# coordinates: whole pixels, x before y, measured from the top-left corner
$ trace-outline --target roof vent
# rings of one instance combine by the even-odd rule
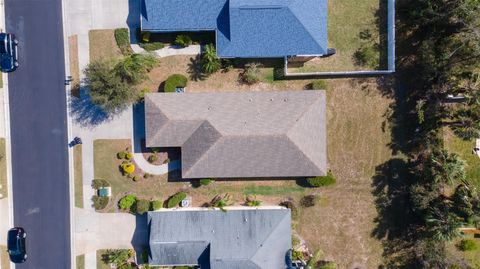
[[[285,102],[287,102],[289,100],[286,98],[282,100]]]
[[[273,98],[270,98],[270,101],[273,101]]]
[[[250,103],[251,102],[254,100],[251,98],[248,99]]]

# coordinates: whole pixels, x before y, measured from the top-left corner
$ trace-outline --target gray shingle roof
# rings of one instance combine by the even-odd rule
[[[202,268],[221,269],[250,269],[270,268],[275,269],[285,268],[285,256],[291,247],[291,217],[289,209],[250,209],[246,210],[230,210],[223,212],[219,210],[185,211],[164,211],[148,212],[148,223],[150,227],[150,251],[149,264],[154,265],[191,265],[200,264]]]
[[[148,147],[182,147],[182,177],[187,178],[201,178],[205,177],[220,178],[263,177],[296,177],[326,175],[326,158],[325,95],[323,91],[282,91],[276,92],[197,93],[187,93],[179,94],[163,93],[147,94],[145,100],[146,112],[146,143]]]

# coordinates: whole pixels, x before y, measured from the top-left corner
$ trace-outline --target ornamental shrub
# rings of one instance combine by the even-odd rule
[[[134,156],[132,152],[128,152],[125,156],[126,161],[127,160],[131,160],[133,157]]]
[[[105,208],[108,204],[109,200],[109,197],[100,197],[96,195],[94,195],[93,197],[92,195],[93,208],[94,206],[95,210],[101,210]]]
[[[478,247],[476,241],[472,239],[462,239],[458,244],[458,248],[462,251],[472,251],[477,249]]]
[[[127,210],[132,211],[132,209],[137,199],[135,195],[127,195],[125,196],[119,200],[118,204],[119,208],[123,210]]]
[[[336,180],[331,171],[329,171],[326,176],[323,176],[308,178],[307,179],[308,184],[312,187],[328,186],[333,184],[337,181]]]
[[[249,85],[255,84],[256,83],[260,81],[260,71],[259,67],[262,65],[258,63],[249,63],[244,65],[244,70],[240,75],[240,81]]]
[[[150,42],[148,43],[139,43],[138,45],[145,50],[149,52],[158,50],[163,48],[166,46],[161,42]]]
[[[128,163],[122,163],[121,166],[123,172],[128,175],[132,174],[135,170],[135,165],[132,163],[126,162]]]
[[[117,158],[120,159],[125,159],[127,154],[127,152],[123,151],[117,153]]]
[[[190,36],[182,34],[177,36],[174,42],[175,45],[182,47],[187,47],[192,44],[192,40]]]
[[[152,210],[158,210],[162,208],[163,208],[163,201],[159,200],[155,200],[151,202],[151,206]]]
[[[153,154],[148,157],[148,162],[153,163],[158,160],[158,156],[155,154]]]
[[[186,198],[187,196],[185,192],[179,192],[170,197],[167,202],[167,208],[172,208],[178,206],[180,202]]]
[[[129,33],[127,28],[117,28],[119,29],[115,29],[114,34],[117,45],[122,53],[123,55],[127,56],[133,53],[133,52],[132,48],[131,50]]]
[[[140,215],[144,214],[146,212],[150,209],[150,201],[143,199],[138,199],[135,205],[135,212]]]
[[[140,177],[136,175],[134,175],[132,179],[132,180],[136,182],[140,180]]]
[[[110,184],[107,180],[101,179],[93,179],[91,185],[93,189],[98,189],[104,187],[109,187],[110,185]]]
[[[210,184],[215,181],[211,179],[200,179],[199,181],[200,185],[205,186]]]
[[[184,75],[178,74],[174,74],[170,76],[169,76],[165,82],[164,92],[175,92],[176,88],[179,87],[186,87],[187,85],[188,80]]]

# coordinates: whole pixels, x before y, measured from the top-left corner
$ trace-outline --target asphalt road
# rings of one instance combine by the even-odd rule
[[[26,228],[28,260],[15,268],[57,269],[70,268],[70,227],[67,128],[66,102],[64,81],[65,77],[62,23],[61,0],[5,0],[6,31],[14,33],[19,41],[19,68],[9,76],[10,126],[11,130],[13,193],[14,225]]]

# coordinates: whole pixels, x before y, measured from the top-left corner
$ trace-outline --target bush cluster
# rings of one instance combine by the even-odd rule
[[[147,43],[139,43],[139,46],[145,50],[149,52],[158,50],[163,48],[166,46],[161,42],[149,42]]]
[[[117,28],[119,29],[115,29],[114,34],[117,45],[122,53],[123,55],[127,56],[132,54],[133,52],[130,45],[130,41],[129,32],[127,28]]]
[[[192,40],[190,36],[182,34],[183,35],[178,35],[175,40],[174,43],[176,45],[184,48],[190,46],[192,44]]]
[[[328,186],[333,184],[337,181],[336,180],[332,172],[330,171],[329,171],[326,176],[322,176],[307,178],[307,181],[310,186],[313,187]]]
[[[120,209],[125,210],[133,211],[133,207],[135,204],[137,200],[137,198],[135,195],[131,195],[131,194],[123,197],[119,200],[118,205]]]
[[[188,195],[184,192],[178,192],[169,198],[167,202],[167,208],[172,208],[178,206],[182,200],[184,200],[187,196]]]
[[[169,76],[165,82],[164,92],[175,92],[175,89],[178,87],[186,87],[187,85],[188,80],[184,75],[178,74],[174,74],[170,76]]]

